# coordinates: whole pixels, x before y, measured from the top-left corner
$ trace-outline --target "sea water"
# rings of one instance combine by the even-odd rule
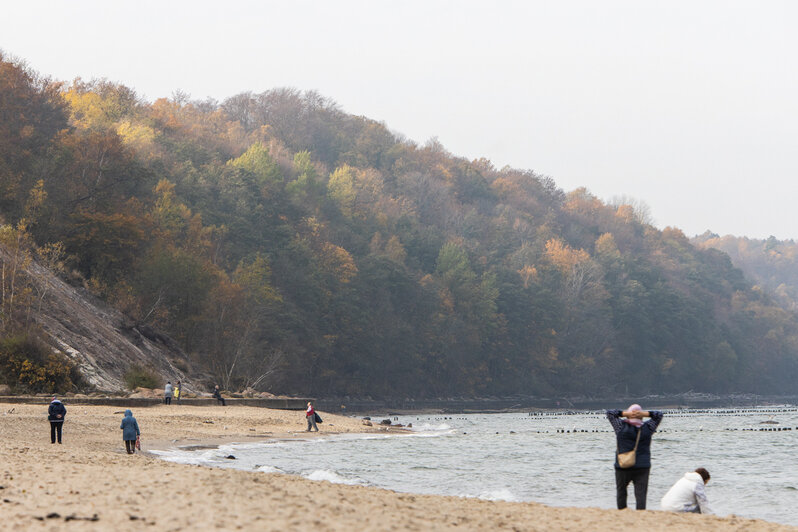
[[[328,424],[320,425],[321,432],[303,440],[231,444],[211,449],[192,450],[178,448],[154,452],[164,459],[178,462],[257,471],[300,475],[310,479],[349,484],[374,486],[401,492],[448,495],[510,501],[533,501],[556,506],[615,508],[614,464],[615,436],[603,412],[555,412],[531,415],[527,413],[448,415],[407,415],[390,418],[392,423],[413,424],[410,434],[323,434]],[[652,442],[652,465],[648,491],[648,509],[659,509],[659,499],[684,473],[703,466],[713,475],[706,489],[715,514],[757,518],[798,526],[798,409],[791,406],[750,409],[668,410]],[[629,485],[629,506],[634,508],[634,493]],[[375,424],[389,416],[372,416]]]

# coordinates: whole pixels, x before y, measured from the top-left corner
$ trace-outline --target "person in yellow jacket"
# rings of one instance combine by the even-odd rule
[[[182,390],[182,386],[181,381],[178,380],[176,385],[174,388],[173,392],[173,396],[177,401],[179,404]]]

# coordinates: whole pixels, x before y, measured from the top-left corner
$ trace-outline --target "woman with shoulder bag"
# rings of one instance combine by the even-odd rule
[[[608,410],[606,414],[616,434],[616,455],[615,462],[616,496],[618,509],[623,509],[627,507],[627,487],[631,481],[634,486],[636,506],[637,510],[646,510],[647,487],[651,464],[650,446],[652,437],[663,417],[663,413],[659,411],[644,411],[638,404],[633,404],[626,411],[616,410]],[[647,421],[642,421],[646,417],[651,418]]]

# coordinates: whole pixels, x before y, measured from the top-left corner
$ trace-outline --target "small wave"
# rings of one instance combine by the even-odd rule
[[[284,471],[276,467],[267,465],[261,465],[263,466],[258,466],[256,467],[256,471],[267,473],[284,473]]]
[[[444,423],[437,425],[433,425],[426,423],[422,425],[414,426],[415,431],[445,431],[453,429],[449,424]]]
[[[316,470],[307,474],[303,474],[304,477],[310,480],[321,481],[325,481],[338,484],[355,485],[364,485],[365,483],[358,479],[348,479],[331,470]]]
[[[201,452],[197,451],[185,451],[173,449],[169,450],[151,450],[150,453],[155,455],[166,461],[183,464],[194,465],[209,465],[210,462],[219,457],[219,453],[218,449],[206,450]]]
[[[509,489],[505,488],[500,488],[502,489],[489,490],[480,494],[478,498],[486,500],[496,501],[521,502],[521,499],[514,495]]]

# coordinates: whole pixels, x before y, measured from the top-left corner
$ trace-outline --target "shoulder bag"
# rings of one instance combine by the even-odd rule
[[[617,460],[620,468],[625,469],[631,468],[635,465],[636,459],[636,450],[638,446],[639,441],[642,430],[642,426],[638,430],[636,441],[634,448],[630,451],[623,453],[617,452]]]

